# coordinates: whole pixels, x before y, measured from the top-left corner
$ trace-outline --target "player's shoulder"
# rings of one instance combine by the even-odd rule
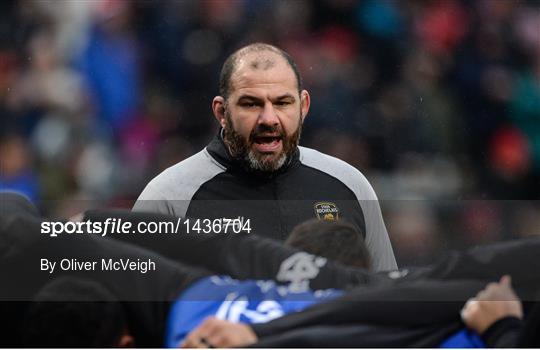
[[[310,148],[299,146],[300,153],[300,157],[299,157],[301,164],[315,169],[325,173],[337,179],[343,183],[355,193],[359,199],[376,199],[376,195],[370,183],[361,171],[344,161],[316,150]]]
[[[153,199],[187,199],[191,195],[204,183],[225,170],[225,168],[211,157],[207,150],[204,149],[188,158],[167,168],[149,182],[143,192],[146,193],[146,197],[155,197]]]
[[[164,181],[171,178],[178,182],[179,178],[186,179],[194,177],[192,176],[204,177],[210,174],[220,173],[226,169],[212,157],[205,148],[199,152],[191,156],[180,162],[175,164],[164,170],[161,174],[156,177],[156,179],[160,178]]]

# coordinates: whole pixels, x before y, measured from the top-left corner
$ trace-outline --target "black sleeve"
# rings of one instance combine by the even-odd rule
[[[527,348],[540,348],[540,294],[538,294],[535,299],[533,303],[525,303],[529,312],[526,312],[525,322],[518,346],[516,347]]]
[[[515,317],[506,317],[498,320],[489,327],[481,336],[482,339],[489,348],[514,348],[518,346],[518,341],[523,325],[521,320]]]
[[[445,328],[439,325],[413,328],[399,327],[382,327],[375,325],[356,324],[352,325],[322,326],[316,326],[291,330],[283,333],[263,338],[249,347],[260,348],[382,348],[425,347],[437,347],[440,343],[439,339],[442,339],[456,329],[455,324]]]
[[[178,225],[180,231],[173,234],[156,235],[140,233],[117,237],[145,247],[177,261],[204,268],[218,274],[225,274],[237,279],[271,279],[285,283],[302,283],[307,282],[306,286],[312,289],[321,289],[334,288],[343,289],[352,286],[385,279],[361,269],[346,267],[286,246],[279,242],[270,239],[248,234],[204,234],[186,233],[183,225]],[[179,219],[166,215],[160,214],[123,211],[88,211],[85,216],[85,220],[98,221],[103,221],[109,218],[116,218],[133,223],[133,227],[137,227],[139,222],[168,222],[175,223]]]
[[[460,280],[454,281],[420,281],[370,287],[359,287],[340,298],[313,306],[301,312],[290,314],[267,323],[255,324],[251,326],[259,338],[282,333],[288,330],[319,325],[370,324],[376,324],[382,326],[404,326],[415,327],[459,321],[459,312],[464,303],[470,296],[475,294],[485,286],[486,281]]]
[[[468,249],[462,252],[454,252],[447,255],[427,273],[422,278],[449,280],[458,279],[472,279],[497,281],[505,274],[511,275],[513,286],[520,286],[518,296],[523,300],[533,300],[539,288],[538,279],[532,272],[540,270],[540,259],[537,258],[540,251],[540,237],[531,238],[488,244]]]
[[[459,312],[465,301],[484,288],[487,283],[498,280],[505,274],[511,274],[514,287],[518,295],[531,298],[540,286],[540,261],[537,257],[540,250],[540,239],[536,238],[488,245],[463,252],[450,254],[432,269],[428,269],[416,276],[419,280],[401,278],[397,280],[395,285],[364,288],[360,287],[339,299],[314,306],[300,313],[288,315],[266,324],[252,325],[254,331],[260,336],[275,334],[291,329],[319,324],[337,324],[371,322],[384,325],[416,325],[423,322],[443,322],[458,318]]]

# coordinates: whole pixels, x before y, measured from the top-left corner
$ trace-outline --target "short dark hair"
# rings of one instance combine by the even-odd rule
[[[124,311],[118,299],[102,285],[91,280],[69,277],[61,277],[55,279],[47,284],[36,294],[27,311],[22,330],[23,340],[23,346],[28,347],[112,347],[116,345],[127,327]]]
[[[231,78],[236,69],[239,59],[252,52],[257,52],[270,51],[276,53],[285,59],[287,63],[294,72],[297,83],[298,91],[302,91],[302,80],[296,64],[289,54],[278,47],[264,43],[254,43],[241,48],[232,53],[225,61],[220,72],[219,85],[219,93],[225,100],[229,97],[231,86]]]
[[[296,226],[292,231],[285,244],[319,256],[325,257],[343,264],[349,266],[359,267],[369,269],[371,266],[370,256],[361,233],[351,224],[342,220],[334,221],[330,221],[311,219]]]

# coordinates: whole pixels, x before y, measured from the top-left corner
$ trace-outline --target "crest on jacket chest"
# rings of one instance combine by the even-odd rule
[[[339,218],[339,210],[335,203],[324,201],[326,202],[318,202],[314,204],[314,209],[316,216],[319,220],[332,221],[338,220]]]

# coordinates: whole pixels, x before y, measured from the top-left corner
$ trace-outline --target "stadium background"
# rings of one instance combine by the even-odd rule
[[[216,93],[219,70],[224,58],[241,45],[259,40],[281,46],[296,59],[313,102],[301,143],[342,159],[360,169],[372,183],[382,203],[385,220],[400,265],[428,262],[449,248],[540,233],[540,57],[540,1],[486,0],[393,1],[383,0],[270,1],[266,0],[160,1],[50,1],[13,0],[0,2],[0,188],[20,190],[40,205],[47,215],[66,218],[91,206],[130,206],[148,181],[165,168],[201,150],[218,130],[209,105]]]

